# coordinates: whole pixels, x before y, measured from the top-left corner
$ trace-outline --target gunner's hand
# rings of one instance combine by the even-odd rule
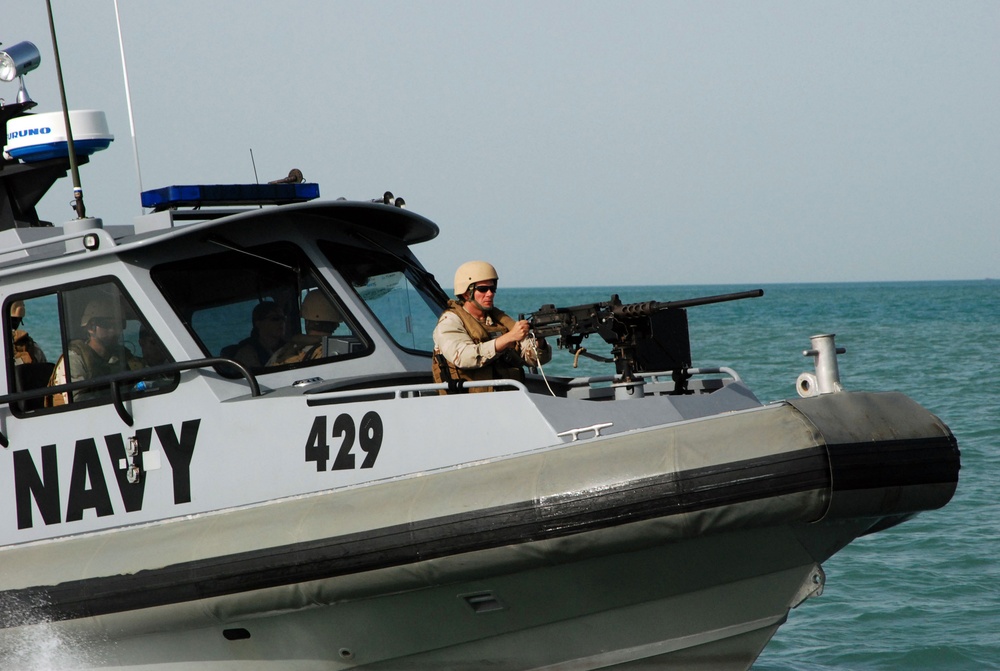
[[[524,320],[516,322],[510,332],[515,342],[520,342],[527,336],[530,328],[528,321]]]
[[[497,338],[495,342],[496,346],[496,351],[500,352],[505,350],[512,345],[521,341],[526,337],[529,331],[529,325],[526,320],[522,320],[515,323],[511,330]]]

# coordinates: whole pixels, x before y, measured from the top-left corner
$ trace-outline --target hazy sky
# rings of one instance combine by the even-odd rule
[[[297,166],[329,198],[371,199],[390,189],[442,228],[441,236],[416,251],[447,288],[457,263],[474,258],[493,260],[507,286],[689,284],[1000,278],[1000,1],[988,1],[555,2],[119,1],[144,190],[175,184],[253,182],[252,149],[260,181],[275,179]],[[81,169],[87,212],[110,223],[130,222],[140,209],[113,0],[52,0],[70,108],[105,110],[116,142]],[[42,66],[25,80],[39,112],[60,109],[44,0],[3,0],[0,42],[34,41],[42,53]],[[55,186],[39,207],[40,216],[58,223],[73,217],[69,179]],[[3,84],[0,97],[14,100],[16,84]]]

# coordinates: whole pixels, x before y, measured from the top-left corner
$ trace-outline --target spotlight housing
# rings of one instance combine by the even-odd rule
[[[13,45],[0,51],[0,81],[9,82],[17,78],[19,82],[19,90],[16,98],[16,102],[30,107],[34,105],[24,85],[23,76],[38,67],[41,61],[40,53],[33,43],[25,41]]]
[[[0,51],[0,81],[9,82],[30,72],[38,67],[40,63],[40,53],[33,43],[25,41],[13,45]]]

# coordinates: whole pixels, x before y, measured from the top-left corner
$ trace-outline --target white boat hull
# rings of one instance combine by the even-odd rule
[[[885,455],[876,444],[861,447],[881,469],[907,471],[909,463],[958,461],[950,431],[904,396],[843,394],[832,400],[801,401],[587,441],[442,471],[231,510],[58,540],[66,561],[52,564],[49,542],[5,549],[5,621],[0,652],[13,659],[44,629],[80,657],[66,668],[177,669],[477,668],[524,669],[591,669],[617,667],[747,669],[792,607],[823,589],[821,562],[857,536],[948,501],[955,481],[908,482],[906,478],[855,488],[838,454],[855,455],[857,439],[890,418],[901,430]],[[830,418],[861,412],[869,418],[844,429]],[[741,436],[738,461],[725,437]],[[18,621],[61,620],[17,627]]]

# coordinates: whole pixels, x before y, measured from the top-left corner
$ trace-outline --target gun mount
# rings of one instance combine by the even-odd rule
[[[684,393],[688,376],[685,370],[691,366],[691,357],[686,308],[709,304],[762,296],[762,289],[666,302],[651,301],[623,304],[616,293],[608,302],[587,304],[569,307],[557,307],[551,304],[541,306],[536,312],[521,317],[529,321],[531,333],[538,338],[556,336],[558,347],[599,360],[614,361],[622,382],[634,382],[636,373],[659,371],[672,371],[677,393]],[[612,347],[613,359],[605,359],[586,352],[581,343],[591,334],[597,334]]]

